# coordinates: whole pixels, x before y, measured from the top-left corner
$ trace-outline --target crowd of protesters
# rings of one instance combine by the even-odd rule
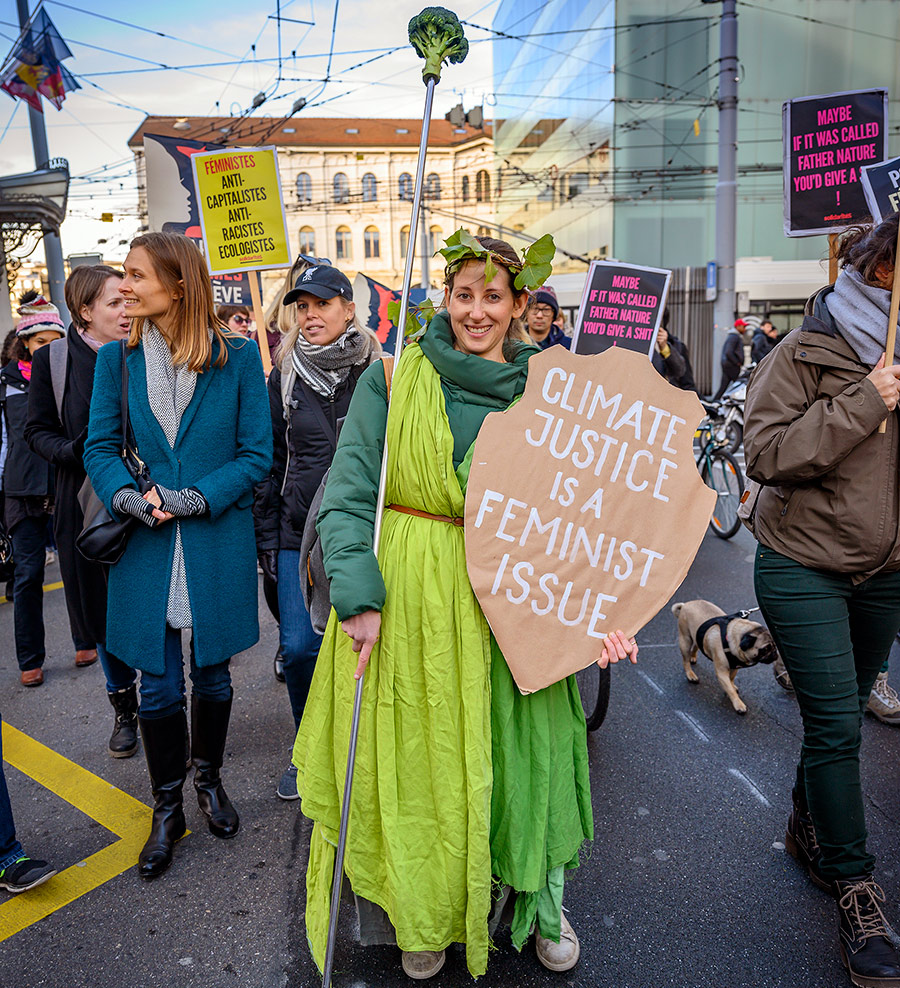
[[[178,234],[148,234],[133,240],[122,272],[103,266],[75,268],[65,287],[70,327],[41,295],[26,295],[1,368],[3,525],[12,546],[15,644],[22,686],[41,686],[45,659],[42,584],[50,527],[57,547],[77,667],[100,663],[113,713],[109,755],[131,757],[142,740],[153,803],[152,823],[137,866],[141,879],[154,880],[167,869],[186,827],[182,794],[190,772],[199,805],[215,838],[233,838],[241,822],[220,778],[233,700],[229,660],[259,640],[258,573],[280,636],[275,673],[284,680],[294,728],[272,788],[314,820],[307,879],[307,929],[314,958],[322,965],[341,792],[334,752],[346,750],[355,682],[372,661],[360,738],[356,799],[367,825],[352,832],[344,865],[355,897],[361,944],[397,944],[408,977],[426,979],[440,971],[448,942],[464,942],[470,973],[486,971],[490,938],[503,916],[518,948],[534,933],[539,961],[550,970],[567,971],[579,961],[580,941],[563,908],[563,873],[578,866],[580,846],[593,836],[584,716],[574,676],[530,696],[519,693],[467,579],[462,514],[474,439],[487,413],[507,407],[523,393],[531,355],[571,341],[556,293],[544,284],[529,292],[515,284],[524,262],[507,242],[485,238],[445,268],[445,305],[394,368],[374,334],[359,324],[348,277],[324,259],[299,257],[255,332],[244,306],[215,307],[204,260],[194,244]],[[753,361],[745,428],[748,474],[761,485],[755,514],[757,594],[799,701],[805,731],[786,839],[788,849],[838,904],[840,953],[857,984],[900,985],[900,959],[887,927],[866,836],[859,772],[860,720],[900,624],[900,547],[886,535],[900,499],[896,471],[874,487],[859,468],[882,421],[894,446],[900,370],[883,352],[897,229],[897,217],[843,238],[839,281],[810,300],[804,325],[781,342],[770,320],[758,320],[746,355],[747,320],[738,320],[722,354],[724,382]],[[22,893],[53,877],[53,865],[28,856],[18,841],[0,761],[0,888]],[[650,356],[656,371],[678,388],[696,390],[689,355],[664,318]],[[382,551],[373,555],[372,534],[384,443],[390,445]],[[614,631],[602,643],[601,662],[636,661],[637,643]],[[118,541],[114,562],[83,540],[99,518]],[[264,332],[275,363],[266,380],[256,340]]]

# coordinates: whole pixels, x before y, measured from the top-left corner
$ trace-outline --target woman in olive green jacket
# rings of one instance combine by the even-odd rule
[[[522,265],[509,244],[484,238],[479,242],[498,270],[487,284],[484,257],[473,255],[447,270],[447,314],[437,314],[421,341],[406,348],[393,376],[389,414],[384,367],[372,366],[360,378],[335,457],[318,522],[334,606],[294,751],[303,811],[315,821],[307,877],[307,932],[316,962],[322,961],[354,689],[353,664],[358,678],[372,655],[365,683],[345,870],[356,895],[362,944],[397,943],[406,973],[419,980],[438,973],[450,942],[465,942],[468,968],[476,976],[486,971],[493,888],[516,890],[512,940],[519,948],[535,926],[539,960],[553,970],[568,970],[579,960],[578,940],[561,911],[564,872],[577,866],[579,849],[592,832],[584,718],[574,676],[528,697],[518,693],[467,579],[462,519],[470,450],[485,415],[505,408],[524,391],[529,356],[538,351],[524,340],[517,322],[527,299],[513,282]],[[379,559],[371,551],[385,424],[390,457]],[[604,644],[613,661],[637,650],[618,633]]]
[[[862,713],[900,625],[900,494],[897,409],[900,350],[884,365],[898,220],[896,215],[872,231],[854,230],[841,241],[842,269],[835,285],[812,298],[805,321],[761,362],[748,387],[744,435],[748,476],[764,485],[756,503],[755,530],[759,543],[755,573],[757,599],[783,657],[803,715],[804,735],[786,838],[786,849],[802,863],[815,883],[838,898],[840,953],[855,985],[900,986],[900,963],[882,911],[884,895],[872,879],[875,859],[868,849],[859,768]]]

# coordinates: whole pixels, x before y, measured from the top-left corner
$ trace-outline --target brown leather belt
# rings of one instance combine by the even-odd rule
[[[464,519],[460,517],[454,517],[429,513],[424,511],[404,506],[393,504],[388,504],[386,509],[395,511],[406,514],[420,517],[428,519],[452,524],[458,527],[464,527]]]

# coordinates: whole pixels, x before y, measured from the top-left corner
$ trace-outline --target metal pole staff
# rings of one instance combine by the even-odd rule
[[[331,988],[334,952],[343,878],[343,868],[354,773],[363,688],[365,677],[365,671],[356,684],[338,841],[335,857],[328,934],[323,972],[323,988]],[[420,213],[423,191],[425,162],[434,91],[437,80],[433,75],[427,78],[425,106],[416,173],[399,316],[396,328],[396,339],[391,377],[395,371],[403,348],[412,274],[416,245],[417,224]],[[385,436],[381,466],[373,539],[373,552],[378,555],[384,506],[388,456],[387,440]]]

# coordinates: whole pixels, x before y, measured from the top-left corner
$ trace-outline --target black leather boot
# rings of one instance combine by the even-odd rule
[[[900,988],[900,958],[888,935],[888,925],[881,908],[886,896],[869,875],[834,882],[839,912],[839,937],[841,958],[854,985],[864,988]]]
[[[793,808],[789,818],[785,839],[785,848],[807,871],[811,880],[816,886],[830,894],[834,894],[833,884],[821,875],[819,868],[821,857],[821,851],[818,844],[813,823],[804,797],[795,787],[792,791]]]
[[[144,879],[152,879],[163,873],[171,863],[174,843],[184,835],[187,829],[182,804],[182,789],[186,778],[184,740],[185,736],[185,713],[181,709],[177,713],[158,719],[138,718],[155,802],[150,834],[139,856],[139,876]]]
[[[134,684],[130,687],[108,694],[110,702],[115,712],[115,719],[113,731],[109,741],[108,749],[111,756],[115,758],[123,758],[133,756],[137,749],[137,712],[138,706],[136,688]]]
[[[234,837],[239,829],[239,818],[222,785],[220,774],[223,759],[232,702],[232,697],[225,701],[213,701],[191,694],[191,747],[192,761],[195,768],[194,785],[197,792],[199,807],[207,818],[209,830],[214,836],[225,839]]]

